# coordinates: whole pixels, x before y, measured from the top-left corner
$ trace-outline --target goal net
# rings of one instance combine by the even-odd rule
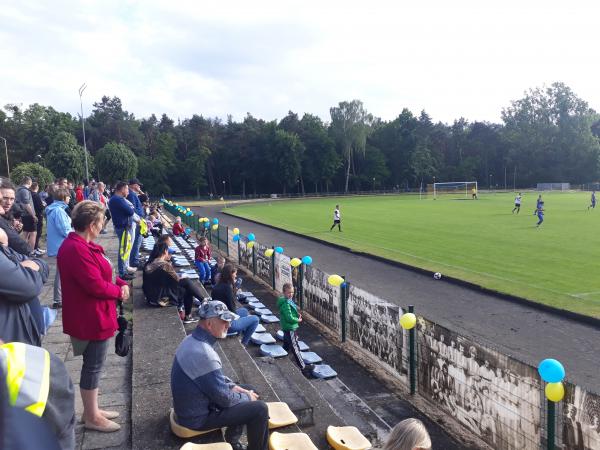
[[[432,186],[434,199],[438,196],[449,196],[455,198],[472,198],[473,193],[478,193],[478,186],[477,181],[465,181],[463,182],[448,182],[434,183]]]

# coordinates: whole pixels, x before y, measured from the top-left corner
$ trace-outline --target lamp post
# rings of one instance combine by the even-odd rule
[[[372,190],[375,191],[375,177],[372,178],[373,186]]]
[[[81,116],[83,136],[84,151],[85,165],[86,180],[89,182],[88,160],[87,155],[86,139],[85,130],[85,124],[83,114],[82,97],[83,93],[87,87],[85,82],[79,89],[80,102],[81,112]]]
[[[1,138],[4,142],[5,151],[7,168],[7,177],[10,178],[9,159],[8,157],[7,142],[5,138],[0,136],[0,140]]]
[[[226,181],[224,180],[222,181],[223,187],[223,198],[225,195],[225,189]]]
[[[489,185],[488,187],[490,192],[491,192],[492,182],[492,174],[490,174],[489,177]]]

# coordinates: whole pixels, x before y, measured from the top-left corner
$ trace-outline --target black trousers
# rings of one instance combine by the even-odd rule
[[[241,403],[229,408],[217,411],[213,411],[208,415],[202,428],[206,430],[216,428],[228,427],[225,433],[225,440],[230,443],[234,443],[239,442],[245,425],[247,429],[248,450],[267,450],[269,433],[268,428],[268,408],[265,402],[261,401],[254,401]]]
[[[178,297],[180,301],[183,300],[183,304],[186,315],[190,315],[192,310],[193,304],[193,298],[196,297],[202,301],[203,299],[203,293],[198,283],[191,279],[186,278],[179,281],[179,295]]]
[[[283,343],[283,347],[287,352],[291,354],[295,361],[301,369],[304,369],[306,366],[305,362],[303,361],[299,347],[297,335],[295,331],[283,331],[284,336]]]
[[[37,232],[36,237],[35,244],[34,248],[37,249],[39,248],[39,241],[42,233],[43,227],[43,216],[38,216],[38,221],[36,225],[36,230]]]

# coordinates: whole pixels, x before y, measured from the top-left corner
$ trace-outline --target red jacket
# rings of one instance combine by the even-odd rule
[[[76,202],[80,202],[84,200],[84,196],[83,191],[81,188],[77,187],[75,190],[76,198]]]
[[[173,234],[173,235],[177,236],[181,234],[184,234],[185,231],[183,227],[179,222],[174,223],[172,230]]]
[[[205,248],[201,246],[197,246],[195,249],[195,260],[200,261],[207,262],[210,260],[211,256],[211,252],[210,245],[207,244]]]
[[[87,242],[75,232],[71,232],[64,241],[58,252],[57,263],[60,274],[63,304],[62,317],[64,333],[82,340],[104,340],[112,337],[117,329],[116,301],[120,296],[120,289],[126,282],[117,277],[116,284],[112,282],[112,269],[111,265],[104,255],[104,251],[101,246],[93,242]]]

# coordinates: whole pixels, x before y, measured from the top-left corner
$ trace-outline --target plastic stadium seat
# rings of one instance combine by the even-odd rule
[[[301,352],[301,356],[303,360],[306,364],[316,364],[322,362],[322,358],[315,353],[313,352]]]
[[[228,443],[224,442],[205,444],[196,444],[189,442],[181,446],[180,450],[233,450],[232,446]]]
[[[309,346],[303,341],[298,341],[300,351],[302,352],[306,352],[309,351]]]
[[[250,297],[254,298],[252,292],[248,291],[242,291],[244,292],[240,292],[239,294],[245,296],[245,297],[250,298]]]
[[[269,449],[272,450],[319,450],[312,442],[309,436],[305,433],[284,433],[274,432],[270,434],[269,445]]]
[[[261,321],[262,321],[266,323],[275,323],[279,322],[279,320],[276,316],[272,315],[263,315],[260,317]]]
[[[189,429],[189,428],[179,425],[176,421],[176,416],[173,409],[171,407],[170,414],[170,426],[172,433],[181,438],[191,438],[200,435],[206,434],[216,430],[214,429],[202,431]]]
[[[239,332],[235,331],[237,332],[229,332],[228,330],[227,337],[231,337],[239,335]]]
[[[332,378],[337,376],[337,372],[335,372],[329,365],[323,364],[319,364],[321,365],[316,365],[311,374],[317,378],[323,379]]]
[[[338,427],[328,426],[327,431],[327,442],[336,450],[364,450],[372,448],[370,441],[364,437],[356,427],[352,426]]]
[[[282,427],[297,423],[298,419],[285,402],[267,402],[268,409],[269,415],[269,429],[273,429]]]
[[[270,333],[254,333],[251,337],[251,342],[257,345],[268,344],[274,344],[276,341]]]
[[[284,337],[284,334],[282,330],[278,330],[276,334],[276,338],[279,340],[283,341]]]
[[[288,353],[280,345],[272,344],[264,344],[260,346],[260,353],[265,356],[270,356],[274,358],[285,357]]]
[[[270,309],[266,308],[257,308],[254,310],[255,314],[256,314],[260,316],[265,315],[273,315],[273,313]]]
[[[259,324],[258,323],[257,329],[256,327],[255,333],[262,333],[266,332],[266,328],[263,325]]]
[[[266,307],[263,303],[257,302],[249,302],[248,305],[249,308],[255,310],[253,309],[264,308]]]

